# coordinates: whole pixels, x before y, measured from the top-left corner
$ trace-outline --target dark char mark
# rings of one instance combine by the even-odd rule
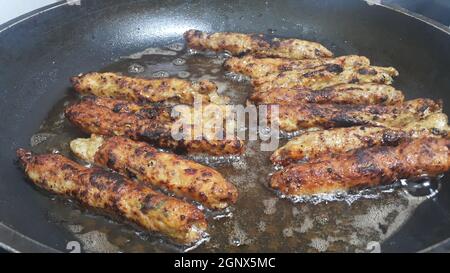
[[[100,190],[107,190],[109,185],[113,185],[113,191],[117,191],[125,182],[125,180],[123,176],[117,173],[100,169],[96,168],[92,170],[92,171],[89,178],[89,183],[93,186]]]

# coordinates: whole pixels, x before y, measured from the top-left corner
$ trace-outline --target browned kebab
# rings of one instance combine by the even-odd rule
[[[378,145],[389,145],[394,146],[403,140],[408,139],[424,137],[446,137],[449,131],[447,115],[440,113],[435,113],[417,121],[412,122],[400,127],[364,126],[357,126],[305,132],[298,136],[293,138],[273,153],[271,157],[271,161],[276,164],[287,165],[295,161],[304,160],[312,161],[326,154],[338,154],[359,148],[370,147]]]
[[[448,171],[450,167],[450,159],[449,154],[450,140],[443,138],[421,138],[413,140],[407,140],[396,146],[378,146],[353,150],[348,152],[335,155],[324,155],[311,162],[290,165],[274,174],[270,181],[270,186],[289,196],[303,196],[326,193],[332,193],[391,183],[399,179],[404,179],[424,175],[434,176]]]
[[[80,101],[70,106],[65,109],[65,116],[75,125],[87,133],[109,136],[125,136],[135,140],[141,140],[149,142],[159,147],[172,149],[177,151],[195,153],[204,153],[212,155],[220,155],[241,154],[244,150],[244,142],[235,137],[227,139],[226,135],[221,139],[215,138],[214,130],[211,134],[204,135],[199,139],[195,138],[192,120],[188,118],[176,117],[172,117],[172,107],[149,105],[143,105],[121,100],[86,96]],[[178,140],[173,137],[174,127],[186,128],[185,137]],[[205,127],[212,122],[209,115],[204,115],[201,126]],[[208,105],[212,107],[218,107],[219,112],[222,108],[218,105]],[[188,111],[194,110],[186,106]]]
[[[280,87],[287,88],[306,88],[314,90],[320,90],[334,85],[347,83],[354,84],[368,83],[389,84],[393,83],[393,77],[397,76],[398,72],[393,67],[365,66],[343,66],[336,64],[327,64],[321,66],[303,70],[295,70],[269,74],[260,78],[253,79],[252,83],[256,92],[261,92]]]
[[[184,33],[184,37],[188,47],[198,50],[206,50],[219,52],[222,51],[227,51],[234,55],[240,55],[248,53],[260,57],[278,57],[296,59],[307,59],[331,57],[333,56],[332,52],[319,43],[297,39],[289,39],[271,38],[265,35],[259,34],[248,34],[228,32],[218,32],[210,34],[197,30],[189,30]]]
[[[373,104],[388,105],[393,105],[401,103],[404,101],[404,96],[402,92],[389,85],[372,83],[366,83],[362,84],[340,84],[323,88],[319,90],[315,90],[299,87],[295,88],[279,88],[279,87],[260,92],[255,92],[249,97],[250,101],[256,104],[276,104],[311,103],[328,104],[332,103],[337,104],[354,104],[369,105]]]
[[[279,117],[277,121],[281,130],[287,132],[292,132],[304,129],[320,128],[325,129],[337,127],[347,127],[361,125],[366,125],[396,127],[401,127],[407,124],[421,119],[433,113],[438,113],[442,112],[442,102],[429,99],[413,99],[405,102],[399,105],[391,105],[387,106],[379,105],[317,104],[294,104],[272,105],[268,108],[278,107]]]
[[[131,178],[135,178],[149,185],[175,194],[180,197],[185,197],[191,200],[194,200],[212,209],[223,209],[236,202],[238,194],[236,187],[225,179],[221,174],[212,168],[181,157],[171,153],[161,152],[146,143],[135,141],[119,136],[108,138],[100,136],[92,135],[91,138],[81,138],[73,140],[70,144],[71,150],[80,158],[90,163],[109,168]]]
[[[154,102],[193,104],[196,98],[203,103],[209,103],[224,104],[229,101],[227,97],[219,96],[217,92],[217,85],[213,82],[206,80],[201,80],[197,82],[174,78],[150,79],[133,78],[110,72],[106,73],[90,72],[92,73],[82,74],[71,78],[71,81],[76,91],[82,94],[88,94],[97,96],[127,100],[134,102],[143,102],[156,103]]]
[[[87,168],[76,163],[59,154],[34,155],[26,150],[18,149],[17,155],[21,164],[30,180],[37,186],[56,194],[72,198],[87,206],[98,209],[109,214],[129,221],[138,225],[146,230],[163,234],[178,243],[185,244],[192,244],[204,238],[207,224],[204,214],[196,207],[180,200],[161,194],[142,184],[124,177],[122,175],[98,168]]]
[[[369,59],[363,56],[353,55],[349,55],[332,58],[327,58],[309,59],[299,60],[284,58],[258,58],[248,55],[240,58],[233,57],[226,60],[224,64],[224,68],[230,71],[248,76],[253,79],[263,78],[269,74],[275,74],[287,71],[300,71],[312,69],[318,67],[322,67],[326,65],[338,65],[342,67],[354,67],[369,66],[370,62]]]

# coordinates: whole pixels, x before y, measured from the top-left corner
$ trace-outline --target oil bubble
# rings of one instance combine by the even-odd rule
[[[167,49],[175,51],[182,51],[184,48],[184,44],[182,43],[175,43],[171,44],[165,47],[167,48]]]
[[[169,77],[169,73],[166,71],[156,71],[158,72],[154,72],[152,75],[153,78],[162,78]]]
[[[48,139],[53,137],[57,135],[49,133],[48,133],[40,133],[33,135],[30,140],[30,145],[33,147],[39,144],[48,140]]]
[[[402,185],[405,192],[410,195],[414,197],[425,197],[430,198],[434,196],[438,193],[441,186],[441,179],[443,175],[436,177],[423,176],[412,179],[404,179],[400,180],[401,185]]]
[[[143,67],[142,65],[135,63],[131,64],[128,68],[128,72],[131,73],[141,73],[145,71],[144,65]]]
[[[178,72],[177,76],[180,78],[188,78],[190,75],[190,73],[186,71],[182,71]]]
[[[182,58],[177,58],[173,60],[172,63],[177,66],[184,65],[186,62],[186,60]]]

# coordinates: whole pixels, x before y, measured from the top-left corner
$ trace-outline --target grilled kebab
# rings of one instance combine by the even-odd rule
[[[135,140],[141,140],[149,142],[163,148],[169,148],[181,152],[204,153],[212,155],[242,154],[244,148],[244,143],[236,137],[225,135],[221,139],[215,138],[215,130],[206,130],[207,127],[215,123],[214,117],[204,114],[202,124],[199,124],[200,130],[203,129],[203,134],[198,138],[195,130],[195,126],[189,122],[196,122],[191,119],[187,120],[181,117],[172,117],[172,107],[148,105],[142,105],[126,101],[104,98],[86,96],[80,101],[70,106],[65,109],[65,116],[75,125],[87,133],[109,136],[125,136]],[[187,130],[183,134],[185,137],[180,136],[179,141],[173,137],[174,129],[179,127]],[[222,109],[220,105],[214,105],[210,104],[206,106],[220,111]],[[192,112],[194,108],[186,106],[188,112]],[[194,113],[191,117],[195,117]]]
[[[295,70],[269,74],[263,77],[257,78],[251,81],[257,92],[266,91],[277,87],[294,88],[306,88],[314,90],[319,90],[327,87],[345,83],[355,83],[359,84],[364,83],[392,84],[394,77],[399,74],[393,67],[363,66],[343,66],[336,64],[325,64],[325,65],[303,70]]]
[[[273,38],[260,34],[248,34],[228,32],[219,32],[210,34],[197,30],[189,30],[183,34],[188,47],[198,50],[223,51],[227,51],[234,55],[240,55],[248,53],[261,57],[278,57],[296,59],[308,59],[332,57],[332,53],[322,45],[314,42],[297,39],[287,39]]]
[[[115,173],[98,168],[87,168],[72,161],[61,155],[55,154],[34,155],[24,149],[18,149],[17,155],[21,164],[24,168],[26,174],[34,184],[51,192],[73,198],[85,205],[106,211],[111,214],[128,220],[148,230],[164,234],[179,243],[190,244],[201,239],[207,227],[207,223],[202,212],[194,206],[180,200],[156,192],[142,184],[135,182]]]
[[[313,162],[290,165],[284,169],[275,173],[271,178],[270,186],[289,196],[303,196],[324,193],[333,193],[339,191],[346,191],[357,188],[387,184],[399,179],[404,179],[424,175],[434,176],[449,170],[450,166],[449,154],[450,140],[443,138],[420,138],[406,141],[396,146],[378,146],[359,149],[334,156],[324,155]]]
[[[196,96],[204,103],[210,103],[223,104],[227,102],[228,98],[219,96],[217,92],[217,85],[213,82],[206,80],[195,82],[174,78],[152,79],[143,79],[124,76],[114,73],[101,73],[93,72],[71,78],[71,81],[76,91],[82,94],[89,94],[102,97],[121,99],[137,102],[167,102],[189,104],[193,104]]]
[[[280,73],[286,71],[300,71],[310,69],[317,67],[321,67],[325,65],[338,65],[342,67],[349,67],[370,66],[370,60],[363,56],[352,55],[342,56],[334,58],[306,59],[302,60],[296,60],[281,58],[256,58],[250,55],[248,55],[241,58],[235,57],[229,58],[224,64],[224,66],[227,70],[245,75],[255,79],[257,78],[261,78],[269,74]]]
[[[176,194],[177,196],[184,197],[197,201],[209,208],[216,209],[222,209],[227,207],[230,203],[235,203],[238,195],[236,187],[225,179],[220,173],[211,168],[183,158],[174,154],[159,151],[146,143],[134,141],[130,139],[118,136],[109,138],[94,135],[87,139],[82,138],[73,140],[70,144],[71,150],[80,158],[88,162],[112,169],[124,175],[135,178],[150,185]]]
[[[432,114],[421,120],[406,125],[400,128],[392,128],[369,126],[358,126],[306,132],[299,136],[294,138],[273,153],[271,157],[271,161],[276,164],[286,165],[299,160],[309,160],[310,162],[323,155],[328,154],[336,154],[359,148],[368,147],[379,145],[396,145],[401,141],[405,139],[424,137],[439,137],[446,136],[449,130],[448,125],[448,119],[446,115],[442,113]]]
[[[257,104],[281,104],[304,103],[317,103],[321,104],[325,103],[346,104],[360,104],[367,105],[374,104],[389,105],[401,103],[404,101],[404,96],[402,92],[389,85],[370,83],[366,83],[364,84],[341,84],[324,88],[320,90],[313,90],[305,88],[276,88],[263,92],[256,92],[251,95],[250,100],[251,101]]]
[[[276,105],[279,109],[279,117],[278,121],[280,130],[287,132],[297,131],[302,129],[317,128],[327,129],[334,127],[347,127],[361,125],[367,125],[397,127],[401,127],[407,124],[421,119],[433,113],[437,113],[442,111],[441,101],[436,101],[429,99],[423,99],[421,98],[407,101],[399,105],[381,106],[383,105],[350,105],[328,104],[301,104],[275,105],[270,105],[269,110]]]

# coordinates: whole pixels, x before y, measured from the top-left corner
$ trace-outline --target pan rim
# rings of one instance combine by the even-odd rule
[[[407,16],[420,21],[433,27],[445,33],[445,34],[450,35],[450,26],[446,26],[443,24],[435,20],[422,15],[415,12],[413,12],[404,8],[394,4],[377,3],[367,4],[369,5],[375,5],[386,8],[393,11]],[[369,2],[369,0],[364,0],[365,2]]]
[[[50,253],[59,253],[60,251],[47,245],[42,243],[27,236],[15,230],[4,223],[0,221],[0,249],[3,249],[8,252],[15,253],[35,252]]]
[[[420,21],[441,31],[450,36],[450,28],[441,23],[437,21],[417,13],[411,11],[394,4],[389,4],[381,2],[373,2],[370,0],[362,0],[370,6],[377,6],[382,7],[401,14],[412,18]],[[36,9],[12,19],[0,25],[0,35],[6,31],[21,23],[41,14],[48,12],[54,9],[69,5],[69,2],[66,0],[62,0],[55,3],[47,5],[43,7]]]
[[[420,21],[450,36],[450,28],[432,19],[393,4],[387,4],[382,2],[373,2],[369,0],[363,0],[368,6],[379,6],[412,18]],[[0,24],[0,36],[7,31],[24,22],[42,14],[46,13],[58,8],[70,5],[67,0],[62,0],[55,3],[36,9]],[[40,249],[44,252],[60,252],[60,251],[33,239],[15,230],[0,220],[0,233],[4,232],[6,234],[15,236],[15,240],[31,245],[36,249]],[[429,252],[446,244],[450,244],[450,237],[448,238],[417,251],[418,252]],[[18,249],[1,241],[0,242],[0,248],[10,252],[22,252]]]
[[[26,21],[34,17],[60,7],[68,5],[67,1],[64,0],[51,4],[45,6],[31,11],[19,16],[12,19],[2,24],[0,24],[0,35],[6,31],[21,23]]]

